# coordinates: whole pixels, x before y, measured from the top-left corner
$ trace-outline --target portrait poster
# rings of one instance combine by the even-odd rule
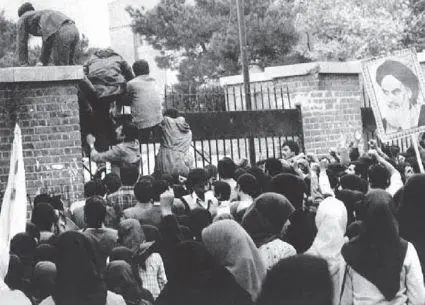
[[[410,49],[401,51],[394,55],[362,61],[362,71],[367,92],[370,98],[378,133],[382,141],[388,141],[406,137],[413,134],[425,131],[425,105],[423,73],[415,51]]]

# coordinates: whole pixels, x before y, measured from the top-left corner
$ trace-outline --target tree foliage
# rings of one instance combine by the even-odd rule
[[[202,83],[211,78],[238,73],[241,67],[236,4],[235,0],[197,0],[193,3],[189,3],[184,0],[161,0],[156,7],[148,11],[141,8],[134,8],[128,9],[134,21],[134,31],[142,36],[142,39],[161,52],[156,60],[159,67],[177,69],[179,72],[179,80]],[[250,63],[265,66],[277,64],[282,64],[291,52],[293,46],[299,39],[292,20],[289,0],[277,6],[271,1],[245,0],[244,12],[246,23],[246,32],[248,55]]]
[[[358,59],[386,54],[408,47],[423,48],[425,35],[422,11],[419,5],[415,6],[415,2],[422,2],[411,0],[365,0],[359,1],[349,0],[295,0],[293,11],[296,27],[309,38],[310,49],[304,44],[297,47],[299,53],[312,60],[339,60]]]

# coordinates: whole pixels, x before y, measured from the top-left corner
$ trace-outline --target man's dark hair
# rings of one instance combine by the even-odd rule
[[[259,186],[256,177],[253,175],[248,173],[243,175],[237,180],[237,184],[242,192],[249,195],[254,198],[258,195],[259,190]]]
[[[207,173],[207,175],[208,179],[212,178],[216,178],[218,173],[218,170],[216,166],[212,164],[209,164],[205,166],[204,169]]]
[[[88,181],[84,186],[84,197],[87,198],[88,198],[95,195],[104,196],[106,192],[105,189],[105,187],[102,181],[98,179],[93,179],[95,180]]]
[[[44,193],[38,195],[34,198],[33,203],[34,207],[41,203],[46,203],[52,205],[53,201],[52,203],[53,200],[51,195]]]
[[[122,184],[121,181],[120,177],[117,174],[113,173],[109,173],[107,174],[106,174],[103,180],[103,184],[104,184],[109,193],[113,193],[119,190]]]
[[[181,116],[181,114],[177,109],[171,108],[166,110],[165,110],[163,114],[165,116],[167,116],[171,118],[175,118],[174,119]]]
[[[148,62],[147,61],[142,59],[142,60],[135,61],[132,66],[134,73],[136,76],[143,75],[147,75],[150,73],[149,66]]]
[[[227,183],[223,181],[215,181],[213,184],[215,196],[220,198],[218,199],[220,199],[225,201],[230,199],[231,189],[230,185]]]
[[[160,200],[160,195],[166,191],[168,189],[169,185],[166,180],[154,180],[152,184],[153,190],[153,199],[154,201],[159,202]]]
[[[288,146],[293,153],[294,151],[295,155],[298,155],[300,153],[300,149],[299,144],[292,140],[288,140],[284,142],[281,147],[284,148],[282,147]]]
[[[134,193],[137,200],[141,203],[147,203],[151,201],[154,197],[154,192],[153,183],[150,181],[146,180],[142,180],[138,182],[137,182],[134,187]]]
[[[134,123],[130,122],[124,122],[123,125],[122,132],[124,136],[124,141],[127,142],[131,142],[137,139],[138,139],[138,134],[139,132],[137,127]]]
[[[233,160],[227,157],[225,157],[218,161],[218,172],[221,179],[228,179],[233,178],[236,168],[236,166]]]
[[[106,204],[104,199],[100,196],[93,196],[89,198],[86,201],[84,208],[84,217],[86,224],[87,228],[100,228],[105,220],[106,214]]]
[[[390,75],[399,80],[402,84],[410,89],[412,93],[412,97],[410,99],[410,104],[413,105],[417,103],[418,96],[419,92],[419,82],[418,77],[414,74],[412,70],[399,61],[387,60],[377,68],[376,73],[376,81],[381,87],[382,81],[384,77]]]
[[[275,158],[267,158],[265,164],[265,169],[270,175],[272,177],[283,172],[283,166],[281,161]]]
[[[391,176],[389,170],[384,166],[380,164],[374,164],[376,165],[372,165],[369,169],[369,182],[371,187],[374,188],[384,189],[384,190],[389,186],[390,182],[390,178]]]
[[[368,165],[361,161],[354,161],[349,163],[351,164],[349,165],[353,165],[355,166],[354,170],[355,174],[363,179],[367,180],[368,170]]]
[[[137,182],[139,175],[139,169],[138,165],[134,164],[130,164],[124,163],[120,168],[120,174],[122,185],[127,186],[132,186]]]
[[[20,17],[25,13],[29,11],[33,11],[35,10],[32,4],[28,2],[27,2],[23,4],[19,7],[18,12],[18,16]]]
[[[31,222],[41,231],[50,231],[52,227],[52,226],[56,219],[56,215],[54,209],[50,204],[42,202],[35,206],[32,212],[31,218]]]
[[[190,169],[186,182],[186,185],[192,190],[197,187],[202,187],[206,185],[208,178],[207,179],[207,174],[205,170],[201,168]]]

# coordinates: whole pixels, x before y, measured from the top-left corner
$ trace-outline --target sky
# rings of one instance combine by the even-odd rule
[[[15,21],[18,19],[17,10],[20,5],[25,2],[30,1],[36,9],[52,9],[61,11],[75,21],[81,33],[83,33],[88,37],[90,46],[102,48],[110,46],[109,25],[108,3],[116,1],[117,0],[0,0],[0,11],[4,10],[7,17]],[[140,0],[140,5],[149,8],[153,6],[157,0]]]

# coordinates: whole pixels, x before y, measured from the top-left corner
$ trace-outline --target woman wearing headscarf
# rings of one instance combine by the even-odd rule
[[[219,264],[227,269],[234,277],[237,283],[250,294],[252,300],[255,301],[261,289],[262,282],[266,273],[266,269],[256,246],[249,234],[235,221],[231,220],[223,220],[214,223],[202,231],[202,239],[208,251]]]
[[[425,270],[425,219],[424,221],[425,213],[425,174],[418,174],[409,178],[404,187],[400,206],[398,212],[398,216],[400,236],[413,244],[418,253],[419,259],[423,270]]]
[[[146,301],[150,303],[154,302],[152,295],[146,290],[140,288],[138,284],[132,268],[128,263],[122,260],[111,261],[107,267],[106,272],[106,282],[108,290],[121,295],[124,299],[127,305],[142,305],[147,304]]]
[[[125,261],[129,264],[132,265],[133,263],[133,252],[129,249],[128,248],[123,246],[113,248],[109,257],[109,261],[111,262],[117,260],[121,260]]]
[[[314,216],[304,207],[304,198],[308,191],[305,181],[299,177],[292,174],[279,174],[271,179],[268,190],[271,192],[275,192],[284,195],[291,203],[294,206],[295,210],[290,217],[290,221],[291,223],[285,233],[284,239],[296,249],[298,253],[303,253],[311,246],[316,232],[314,222]]]
[[[326,261],[321,258],[308,255],[299,255],[284,259],[275,265],[268,273],[264,282],[262,290],[256,305],[328,305],[332,304],[332,283]]]
[[[56,277],[56,266],[54,263],[47,261],[41,261],[36,264],[34,270],[32,277],[31,284],[31,293],[33,300],[33,304],[38,304],[43,300],[49,296],[54,292],[54,289]]]
[[[118,243],[130,249],[134,254],[138,250],[140,245],[145,241],[145,236],[142,228],[139,221],[135,219],[127,219],[119,223],[118,232]]]
[[[120,296],[112,292],[108,291],[100,273],[101,267],[100,262],[96,260],[95,250],[89,239],[79,232],[69,231],[59,235],[56,242],[57,254],[57,258],[56,262],[57,272],[56,281],[53,294],[40,303],[42,305],[116,305],[125,305],[124,299]]]
[[[260,255],[267,269],[271,269],[279,260],[297,254],[294,247],[280,239],[285,226],[289,223],[289,218],[295,209],[286,197],[280,194],[270,192],[262,194],[254,200],[253,204],[247,211],[242,221],[242,226],[249,234],[258,248]]]
[[[400,238],[397,225],[390,208],[392,197],[385,190],[371,190],[365,197],[366,212],[363,221],[363,230],[360,235],[343,246],[342,253],[347,265],[343,281],[341,305],[356,304],[407,304],[417,305],[425,303],[425,291],[420,263],[414,246]]]
[[[8,287],[4,281],[9,268],[9,262],[10,258],[8,249],[7,249],[6,245],[0,242],[0,304],[26,305],[31,305],[30,301],[25,295],[22,291],[16,290],[12,290]]]
[[[347,211],[344,204],[339,200],[333,197],[328,197],[321,202],[318,207],[315,220],[318,232],[312,245],[305,253],[308,254],[321,257],[327,261],[330,274],[331,275],[333,284],[334,300],[333,304],[338,305],[345,268],[345,262],[341,253],[341,249],[348,239],[344,237],[347,225]]]
[[[176,271],[163,290],[156,301],[155,305],[178,305],[182,304],[189,305],[197,305],[201,304],[206,305],[249,305],[253,304],[250,294],[237,283],[231,273],[224,267],[219,265],[207,250],[204,245],[195,241],[185,241],[177,245],[175,255]]]

